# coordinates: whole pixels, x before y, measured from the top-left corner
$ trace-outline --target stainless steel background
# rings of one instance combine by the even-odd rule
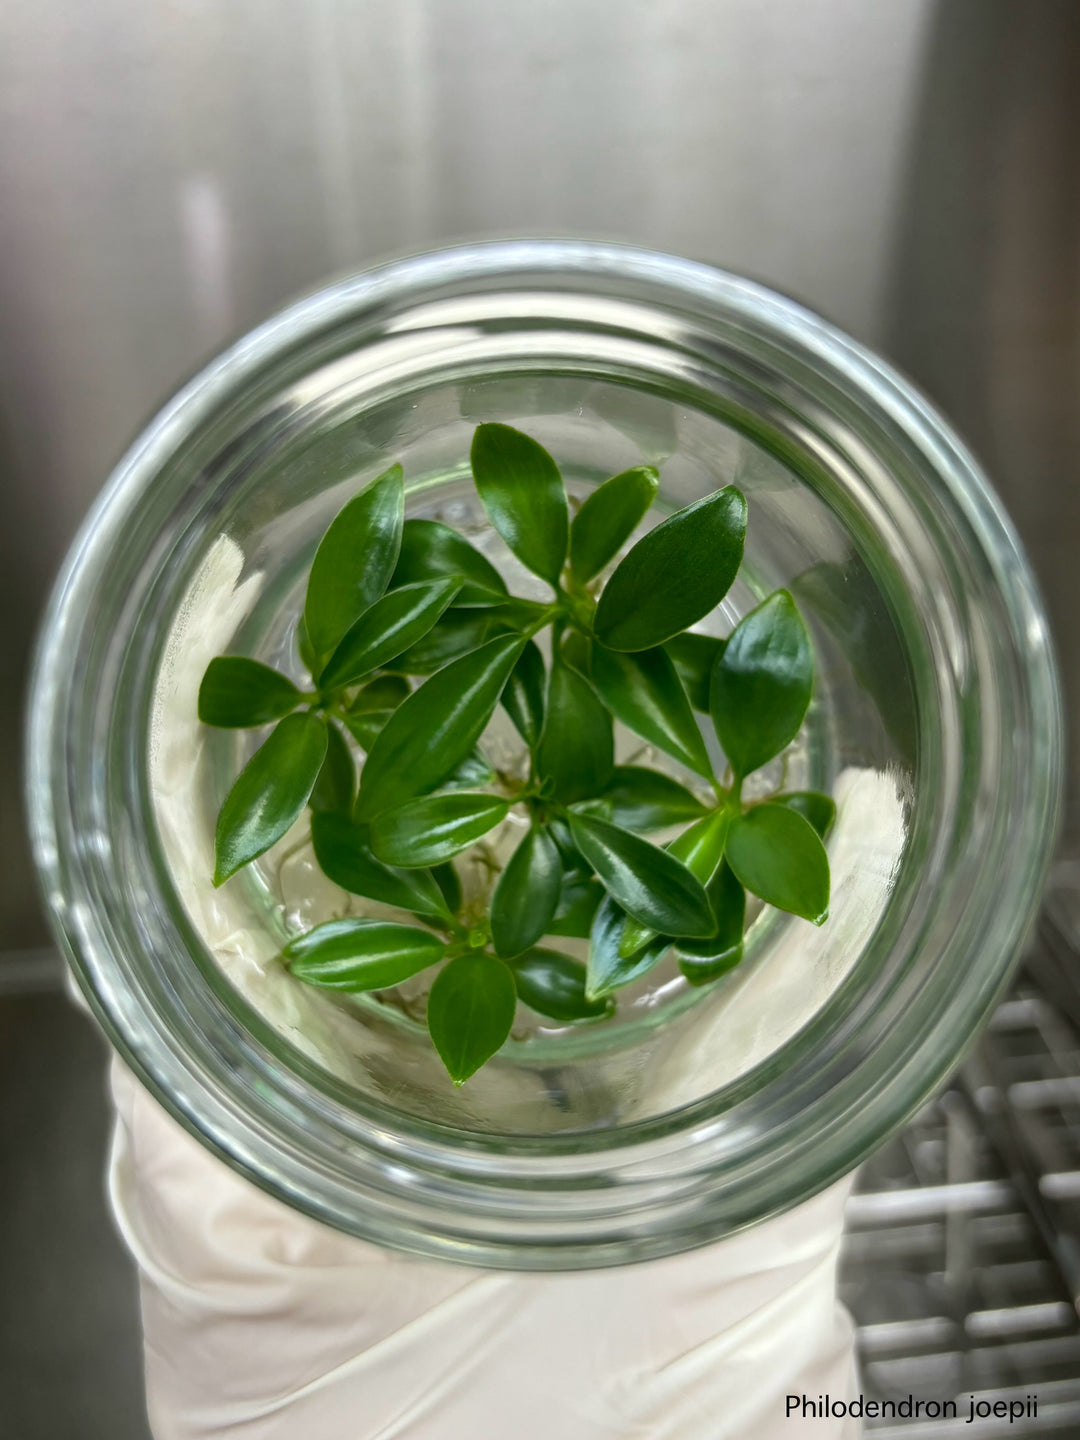
[[[12,0],[0,10],[0,462],[3,478],[0,657],[0,888],[0,936],[5,947],[32,946],[42,935],[22,838],[14,761],[29,628],[74,528],[136,426],[202,359],[300,290],[386,254],[483,234],[566,233],[623,239],[680,252],[754,275],[817,308],[906,368],[957,421],[994,475],[1043,579],[1074,699],[1077,693],[1080,503],[1080,3],[1063,0],[552,0],[543,6],[487,0],[43,0],[31,7]]]

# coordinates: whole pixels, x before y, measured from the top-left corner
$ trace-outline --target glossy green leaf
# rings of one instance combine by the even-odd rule
[[[493,613],[490,609],[451,610],[444,614],[420,640],[394,659],[391,664],[395,671],[409,675],[431,675],[453,660],[477,649],[496,634],[508,628],[492,619]]]
[[[560,653],[563,662],[587,679],[591,676],[591,642],[585,635],[572,629],[562,641]]]
[[[504,962],[480,953],[472,953],[452,960],[437,977],[429,994],[427,1018],[431,1038],[452,1080],[459,1087],[497,1052],[509,1036],[515,1014],[517,995],[511,971]]]
[[[588,939],[598,906],[604,897],[605,892],[599,881],[576,872],[564,874],[558,904],[554,915],[548,925],[547,934],[566,937]]]
[[[304,614],[305,625],[314,655],[329,657],[351,625],[383,594],[396,566],[401,542],[404,504],[403,471],[396,464],[364,488],[339,512],[320,542],[309,575]]]
[[[557,816],[552,816],[548,822],[548,830],[559,851],[564,873],[575,872],[585,875],[592,873],[591,867],[574,844],[568,823]],[[584,802],[580,808],[585,808]]]
[[[317,674],[319,667],[319,659],[313,648],[305,626],[303,615],[301,615],[297,623],[295,634],[298,653],[305,667],[313,677]]]
[[[565,1023],[606,1017],[614,1012],[614,1001],[604,998],[591,999],[586,997],[586,967],[579,962],[559,952],[537,948],[520,955],[512,961],[511,967],[519,999],[538,1014]]]
[[[767,903],[820,924],[827,918],[830,882],[828,858],[823,845],[812,825],[799,813],[782,805],[770,803],[756,806],[734,822],[728,838],[726,855],[729,865],[741,883]]]
[[[502,694],[502,703],[519,733],[531,751],[536,749],[543,728],[546,673],[542,655],[534,641],[529,639]]]
[[[442,863],[467,848],[505,819],[510,802],[493,795],[454,793],[422,797],[379,815],[371,824],[371,847],[376,857],[387,864],[403,868],[422,867]]]
[[[835,802],[829,796],[818,792],[804,791],[776,795],[771,797],[774,803],[782,805],[799,813],[810,823],[820,838],[824,840],[830,831],[835,820],[836,812]]]
[[[303,812],[324,760],[327,747],[327,730],[324,721],[312,713],[301,713],[281,720],[261,747],[252,756],[241,771],[221,807],[216,827],[214,886],[218,886],[280,839]]]
[[[449,576],[461,576],[464,584],[452,603],[458,608],[491,605],[507,597],[506,585],[496,568],[458,532],[439,522],[427,519],[409,519],[404,522],[400,555],[391,583],[392,589]]]
[[[621,473],[604,482],[588,496],[571,524],[569,545],[571,577],[582,586],[602,570],[613,559],[652,505],[659,488],[659,473],[651,467],[639,466]]]
[[[777,591],[743,619],[731,635],[713,670],[710,695],[710,709],[718,738],[728,760],[738,777],[747,775],[779,754],[796,737],[808,707],[813,686],[813,658],[809,634],[789,593]]]
[[[440,788],[445,789],[462,789],[475,790],[491,784],[496,778],[496,772],[477,746],[468,754],[442,782]]]
[[[471,448],[472,470],[477,489],[491,522],[510,548],[529,569],[556,586],[566,557],[568,538],[568,504],[562,477],[554,460],[536,440],[504,424],[482,424],[476,429]]]
[[[712,611],[728,591],[741,564],[746,524],[746,501],[736,488],[729,486],[672,515],[638,541],[619,564],[602,591],[595,621],[595,636],[608,648],[621,651],[641,651],[664,643]]]
[[[540,776],[553,782],[555,796],[566,804],[590,794],[605,786],[613,770],[614,748],[611,717],[587,681],[573,669],[556,660],[550,672],[545,722],[536,757],[537,772]]]
[[[693,708],[703,713],[709,714],[712,670],[727,642],[723,639],[688,631],[674,637],[665,644],[664,648],[672,659]]]
[[[300,691],[286,676],[254,660],[238,656],[220,656],[211,660],[203,676],[198,695],[198,717],[203,724],[225,728],[241,728],[257,726],[279,719],[292,712],[301,701]]]
[[[308,802],[311,811],[332,811],[346,815],[351,814],[356,792],[356,776],[352,753],[346,740],[337,725],[328,721],[327,728],[328,741],[326,755]]]
[[[596,872],[611,896],[632,918],[662,934],[704,936],[712,933],[714,922],[703,886],[679,860],[638,836],[591,815],[572,814],[571,829],[574,841]]]
[[[703,886],[707,887],[720,866],[732,819],[731,811],[724,809],[713,811],[698,819],[665,847],[668,854],[682,863]],[[621,943],[624,954],[630,954],[652,939],[657,930],[632,919],[627,924]]]
[[[562,866],[558,850],[544,827],[533,824],[522,838],[506,865],[496,885],[490,907],[490,921],[493,944],[498,956],[509,958],[518,955],[536,943],[547,931],[558,904],[562,885]]]
[[[420,869],[395,869],[380,862],[370,850],[370,830],[337,813],[326,812],[313,814],[311,828],[313,848],[319,866],[331,881],[350,893],[426,916],[448,918],[451,913],[441,887],[428,871]]]
[[[431,867],[431,873],[443,896],[450,916],[456,916],[461,908],[463,897],[460,879],[451,861]]]
[[[662,647],[626,655],[597,644],[592,647],[591,675],[593,684],[605,704],[623,724],[700,775],[711,776],[711,768],[703,737],[673,663]]]
[[[324,923],[289,943],[280,955],[294,977],[307,983],[344,992],[355,993],[384,989],[398,984],[441,960],[446,950],[445,942],[432,933],[413,926],[372,919],[347,918]]]
[[[525,643],[521,636],[503,636],[490,641],[477,650],[449,663],[411,694],[392,715],[372,746],[362,771],[356,816],[366,821],[436,787],[469,754],[488,722]]]
[[[646,832],[665,828],[699,818],[706,813],[706,806],[686,788],[664,773],[637,766],[621,766],[614,769],[611,780],[588,807],[624,829]]]
[[[652,970],[668,953],[672,942],[665,937],[660,937],[630,955],[621,955],[621,944],[628,916],[606,895],[596,912],[591,931],[585,994],[591,999],[603,997],[619,987],[627,985]]]
[[[680,969],[685,978],[694,985],[707,983],[734,968],[742,959],[747,894],[726,861],[719,868],[706,889],[718,924],[715,936],[701,940],[683,939],[676,942]]]
[[[373,747],[375,741],[393,714],[392,710],[364,712],[357,714],[345,713],[342,718],[346,727],[365,752],[369,752]]]
[[[347,631],[321,674],[319,683],[324,692],[353,684],[372,672],[383,667],[421,640],[433,627],[460,589],[460,578],[451,577],[404,587],[388,592],[372,605]]]
[[[373,713],[386,713],[396,708],[411,692],[411,686],[403,676],[396,674],[381,675],[370,681],[357,692],[349,706],[349,713],[355,715]]]

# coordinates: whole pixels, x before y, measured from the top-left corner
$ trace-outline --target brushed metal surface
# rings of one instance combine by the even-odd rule
[[[133,0],[44,0],[0,7],[0,596],[0,948],[35,945],[42,934],[21,831],[15,760],[29,629],[73,530],[135,428],[202,359],[298,292],[385,255],[477,236],[540,233],[604,237],[659,247],[749,273],[808,303],[899,362],[945,407],[981,453],[1026,539],[1048,595],[1074,702],[1078,693],[1080,482],[1079,451],[1080,5],[1054,0],[549,0],[543,7],[502,0],[188,0],[150,7]]]

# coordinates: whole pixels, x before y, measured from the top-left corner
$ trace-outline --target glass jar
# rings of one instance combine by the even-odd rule
[[[92,1007],[126,1063],[187,1128],[243,1175],[297,1208],[357,1236],[420,1253],[519,1269],[595,1267],[676,1252],[733,1232],[809,1197],[857,1165],[939,1085],[1000,996],[1035,909],[1056,832],[1061,770],[1060,698],[1042,606],[1015,536],[973,459],[924,399],[886,365],[812,314],[761,287],[688,261],[615,246],[515,241],[461,248],[385,265],[314,294],[254,331],[196,377],[153,421],[118,467],[73,548],[45,621],[30,706],[29,789],[34,846],[57,936]],[[287,660],[307,563],[329,518],[362,483],[394,460],[405,465],[409,512],[479,523],[466,466],[472,427],[494,419],[528,430],[559,458],[573,495],[633,463],[660,467],[660,514],[734,480],[749,498],[745,570],[715,623],[727,628],[767,590],[789,586],[814,631],[820,676],[795,768],[801,783],[837,792],[832,918],[823,929],[768,911],[751,928],[744,965],[716,985],[693,990],[674,979],[630,997],[617,1024],[518,1036],[460,1092],[439,1071],[421,1024],[372,1000],[345,1013],[300,987],[274,963],[287,917],[263,867],[214,892],[208,880],[213,819],[244,741],[198,728],[194,695],[207,659],[228,650]]]

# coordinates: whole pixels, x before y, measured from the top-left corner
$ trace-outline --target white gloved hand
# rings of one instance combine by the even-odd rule
[[[846,1181],[782,1217],[706,1249],[624,1268],[553,1275],[493,1272],[403,1256],[342,1235],[292,1211],[237,1176],[183,1131],[116,1061],[112,1082],[118,1115],[111,1158],[110,1195],[119,1227],[140,1268],[149,1413],[157,1440],[559,1440],[797,1440],[800,1422],[784,1419],[786,1394],[851,1398],[856,1391],[850,1321],[836,1300],[835,1281]],[[858,1421],[813,1421],[814,1440],[855,1440]]]

